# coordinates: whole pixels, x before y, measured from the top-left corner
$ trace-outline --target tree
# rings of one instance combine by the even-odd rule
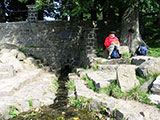
[[[147,12],[155,10],[159,7],[159,3],[155,1],[154,2],[150,0],[141,0],[139,1],[133,2],[133,3],[129,5],[129,4],[122,17],[121,30],[121,37],[120,37],[122,44],[128,45],[130,47],[131,51],[135,51],[136,48],[140,45],[146,45],[144,41],[142,39],[139,27],[140,27],[139,24],[139,20],[140,12]]]

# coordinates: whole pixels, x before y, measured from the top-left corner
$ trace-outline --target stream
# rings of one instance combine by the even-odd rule
[[[71,71],[71,68],[68,66],[66,66],[60,70],[60,75],[58,81],[59,86],[57,92],[56,97],[53,104],[49,106],[44,106],[37,111],[31,111],[24,113],[22,113],[15,117],[9,120],[99,120],[101,119],[97,119],[96,115],[91,112],[88,108],[82,109],[80,109],[76,108],[69,104],[68,94],[68,90],[66,86],[67,81],[69,80],[68,77],[68,73],[72,72]]]

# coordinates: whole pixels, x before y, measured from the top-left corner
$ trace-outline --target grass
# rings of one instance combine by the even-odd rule
[[[9,114],[11,118],[16,117],[14,116],[18,116],[18,109],[14,106],[9,106]]]
[[[160,57],[160,46],[159,48],[157,47],[158,48],[154,47],[156,48],[152,47],[151,49],[151,46],[148,50],[148,52],[147,56]],[[159,44],[160,44],[160,43],[159,42]]]
[[[87,104],[91,102],[91,99],[84,98],[83,96],[79,96],[77,100],[75,97],[71,97],[70,100],[71,98],[71,104],[75,107],[80,109],[88,107],[89,104]]]
[[[27,100],[29,104],[29,107],[32,108],[33,107],[33,103],[32,100]]]
[[[151,102],[148,97],[149,97],[149,94],[142,91],[140,91],[140,86],[136,86],[136,87],[127,92],[126,92],[124,97],[126,98],[124,99],[129,99],[138,101],[142,103],[151,104]]]
[[[67,87],[69,91],[74,91],[75,89],[74,81],[72,80],[70,80],[69,82],[68,80]]]
[[[59,85],[57,81],[52,81],[52,82],[56,88],[56,91],[58,89]]]
[[[94,67],[93,65],[93,70],[96,71],[98,70],[98,65],[97,63]]]
[[[94,81],[90,80],[87,75],[85,75],[81,78],[84,80],[85,80],[85,82],[88,87],[89,88],[93,90],[94,91],[96,91],[96,87]]]
[[[131,56],[130,53],[123,53],[122,56],[122,58],[129,58]]]
[[[136,86],[136,87],[127,92],[122,92],[120,87],[117,85],[116,81],[113,81],[109,86],[102,88],[99,90],[99,93],[104,93],[110,96],[112,96],[119,99],[126,99],[135,100],[143,103],[150,104],[151,104],[151,103],[148,97],[149,95],[150,94],[140,91],[140,86]]]
[[[116,98],[122,98],[124,94],[121,90],[121,88],[117,85],[116,81],[113,81],[109,86],[99,89],[98,93],[99,92],[100,93],[104,93],[110,96],[112,96]]]
[[[155,80],[159,75],[160,74],[156,74],[150,75],[150,74],[146,76],[148,77],[144,78],[140,77],[141,76],[136,76],[140,83],[140,85],[142,85],[147,81],[151,79]]]

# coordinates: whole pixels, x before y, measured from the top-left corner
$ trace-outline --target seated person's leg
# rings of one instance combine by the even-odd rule
[[[110,45],[107,50],[108,50],[109,53],[108,58],[111,58],[111,55],[114,49],[114,45]]]

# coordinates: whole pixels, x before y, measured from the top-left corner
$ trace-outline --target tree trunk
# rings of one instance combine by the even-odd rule
[[[144,41],[142,40],[139,28],[139,14],[138,7],[132,8],[131,7],[127,9],[126,10],[123,15],[122,17],[121,30],[121,35],[120,40],[122,44],[122,45],[126,45],[129,46],[130,50],[133,52],[137,49],[139,45],[146,45]]]

